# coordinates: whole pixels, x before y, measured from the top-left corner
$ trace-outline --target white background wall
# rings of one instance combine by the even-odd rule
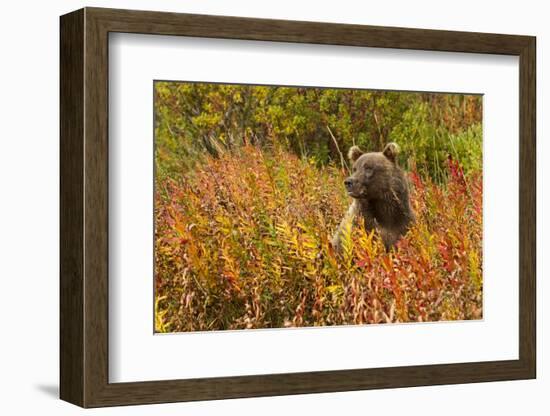
[[[44,2],[3,2],[0,14],[1,46],[0,87],[0,183],[2,194],[0,210],[0,320],[2,327],[0,346],[0,409],[2,414],[79,414],[81,409],[58,400],[58,176],[59,152],[58,143],[59,35],[58,16],[83,6],[96,6],[303,20],[536,35],[538,44],[538,129],[538,337],[539,355],[537,380],[403,389],[160,405],[87,411],[88,414],[208,415],[213,414],[306,414],[371,413],[420,415],[511,414],[545,415],[550,411],[550,363],[545,354],[549,331],[542,331],[549,313],[542,303],[550,299],[549,286],[543,280],[549,261],[543,257],[543,248],[549,237],[548,222],[543,221],[542,212],[549,209],[548,190],[542,190],[550,171],[543,166],[550,156],[543,127],[546,105],[550,100],[547,60],[550,55],[550,27],[545,2],[525,0],[520,2],[463,0],[459,2],[390,0],[376,2],[303,0],[252,1],[232,0],[223,2],[212,0],[175,1],[129,0],[112,2],[55,0]]]

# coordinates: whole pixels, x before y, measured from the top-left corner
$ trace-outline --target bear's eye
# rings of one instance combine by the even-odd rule
[[[366,177],[370,177],[374,174],[374,170],[372,168],[366,167],[365,170],[365,174],[368,176]]]

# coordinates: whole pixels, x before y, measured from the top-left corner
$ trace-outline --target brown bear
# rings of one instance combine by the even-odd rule
[[[363,217],[365,227],[368,232],[374,229],[378,231],[387,250],[391,248],[406,232],[414,219],[414,214],[410,206],[408,182],[403,171],[397,164],[397,156],[399,149],[396,143],[388,143],[381,152],[371,152],[365,153],[356,146],[352,146],[348,152],[348,156],[352,164],[352,175],[344,180],[347,193],[354,199],[332,240],[333,247],[340,249],[342,233],[347,224],[360,215]]]

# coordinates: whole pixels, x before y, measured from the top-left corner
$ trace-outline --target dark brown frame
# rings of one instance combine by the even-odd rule
[[[536,101],[536,38],[528,36],[443,31],[261,19],[90,8],[85,8],[60,17],[60,58],[61,72],[60,109],[61,113],[60,196],[60,398],[80,406],[90,407],[341,391],[525,379],[536,378],[536,316],[535,293],[536,205],[535,149]],[[511,55],[520,56],[520,120],[519,139],[520,171],[519,332],[519,360],[330,371],[128,383],[109,383],[108,373],[108,37],[109,32],[117,32],[357,46]]]

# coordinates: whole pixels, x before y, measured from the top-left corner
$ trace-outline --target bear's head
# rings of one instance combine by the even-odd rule
[[[399,151],[399,147],[394,143],[388,143],[384,148],[382,152],[364,152],[357,146],[352,146],[348,152],[348,156],[352,165],[352,175],[345,179],[344,184],[349,195],[356,199],[373,199],[382,198],[388,191],[392,189],[392,179],[397,168],[397,155]]]

